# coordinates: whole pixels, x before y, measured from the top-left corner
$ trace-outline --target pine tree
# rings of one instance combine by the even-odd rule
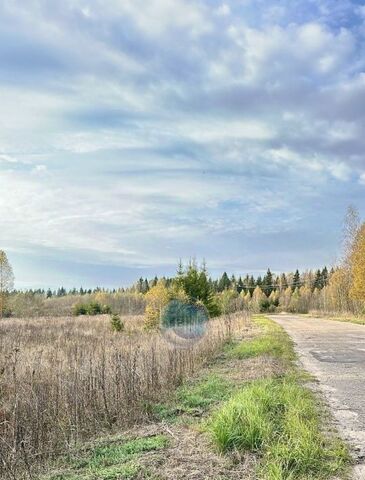
[[[120,332],[124,331],[125,325],[124,327],[124,323],[121,319],[120,315],[116,314],[112,314],[110,319],[111,329],[116,332]]]
[[[149,291],[149,284],[147,279],[148,278],[144,279],[142,287],[142,293],[145,294]]]
[[[271,269],[268,269],[266,274],[263,279],[262,285],[262,289],[265,294],[267,297],[270,296],[270,295],[274,288],[273,287],[273,276],[270,270]]]
[[[301,279],[300,274],[298,269],[297,269],[293,277],[293,283],[292,287],[293,293],[297,287],[299,289],[301,285]]]
[[[222,292],[223,291],[226,289],[229,289],[231,285],[231,282],[226,272],[224,272],[218,284],[218,291]]]
[[[318,269],[316,272],[316,273],[313,285],[313,290],[316,289],[320,290],[321,289],[323,288],[322,274],[320,270]]]
[[[240,276],[237,283],[237,288],[236,286],[237,291],[239,294],[244,290],[244,286],[241,276]]]
[[[256,283],[254,278],[252,274],[249,278],[248,284],[248,288],[252,296],[254,290],[256,286]]]
[[[321,273],[322,277],[322,281],[323,287],[327,286],[328,284],[328,271],[327,267],[324,267],[324,268]]]

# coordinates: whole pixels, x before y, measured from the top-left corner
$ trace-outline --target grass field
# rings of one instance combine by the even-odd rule
[[[19,319],[5,319],[0,321],[0,478],[32,478],[32,473],[37,466],[74,449],[88,439],[111,432],[117,432],[146,421],[149,415],[149,407],[164,398],[217,353],[235,332],[241,331],[248,318],[244,313],[212,320],[209,324],[205,335],[197,342],[185,347],[169,342],[158,332],[147,332],[143,330],[143,317],[124,317],[125,331],[118,333],[112,331],[109,316]]]

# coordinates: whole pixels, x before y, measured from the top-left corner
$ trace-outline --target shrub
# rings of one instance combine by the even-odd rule
[[[102,308],[102,313],[105,314],[111,314],[112,312],[111,307],[108,305],[103,305]]]
[[[120,332],[124,331],[125,327],[124,322],[123,323],[121,319],[119,314],[113,314],[111,317],[110,321],[112,330],[116,332]]]
[[[91,303],[79,303],[74,305],[73,310],[73,314],[74,316],[85,315],[89,315],[110,314],[111,310],[110,306],[106,305],[102,305],[98,302],[94,301],[89,302]]]
[[[75,304],[73,308],[73,314],[74,316],[85,315],[88,313],[87,306],[86,304]]]
[[[87,313],[90,315],[97,315],[102,313],[102,308],[100,304],[100,303],[93,301],[92,303],[91,301],[87,308]]]

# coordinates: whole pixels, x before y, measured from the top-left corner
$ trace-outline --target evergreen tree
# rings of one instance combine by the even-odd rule
[[[253,275],[251,275],[248,280],[248,284],[247,287],[251,295],[251,297],[256,286],[256,283],[254,278]]]
[[[148,278],[144,279],[142,287],[142,293],[146,294],[149,290],[149,284],[147,279]]]
[[[136,285],[136,292],[139,293],[143,293],[143,287],[144,281],[142,277],[140,277]]]
[[[319,290],[323,288],[322,275],[321,271],[318,269],[316,272],[314,281],[313,286],[313,292],[316,288],[317,289]]]
[[[299,289],[301,285],[301,280],[299,270],[297,269],[293,277],[293,282],[292,287],[293,293],[297,287]]]
[[[273,283],[273,275],[269,268],[266,274],[263,279],[262,285],[262,289],[266,296],[270,296],[271,292],[274,290]]]
[[[328,284],[328,270],[326,266],[325,266],[323,270],[322,271],[322,279],[323,287],[327,286]]]
[[[222,292],[223,291],[226,289],[229,289],[231,285],[231,282],[226,272],[224,272],[218,284],[218,291]]]
[[[213,292],[210,285],[206,272],[201,269],[199,270],[195,262],[190,262],[190,263],[184,272],[182,276],[176,278],[174,282],[177,288],[183,290],[187,296],[190,302],[195,303],[202,302],[205,306],[211,316],[215,316],[219,314],[219,309],[214,300]]]
[[[242,280],[241,275],[238,280],[236,288],[238,293],[240,294],[243,290],[244,292],[244,284]]]

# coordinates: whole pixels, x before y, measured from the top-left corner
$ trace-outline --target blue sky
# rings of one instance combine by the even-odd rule
[[[200,0],[66,0],[58,3],[42,0],[4,0],[0,1],[0,247],[6,250],[14,267],[18,287],[35,286],[126,285],[138,277],[173,272],[179,258],[204,257],[213,276],[224,270],[240,273],[265,271],[268,266],[277,271],[311,268],[334,263],[338,257],[342,218],[349,203],[355,204],[364,217],[365,204],[365,2],[324,0],[279,1],[257,0],[216,1]]]

